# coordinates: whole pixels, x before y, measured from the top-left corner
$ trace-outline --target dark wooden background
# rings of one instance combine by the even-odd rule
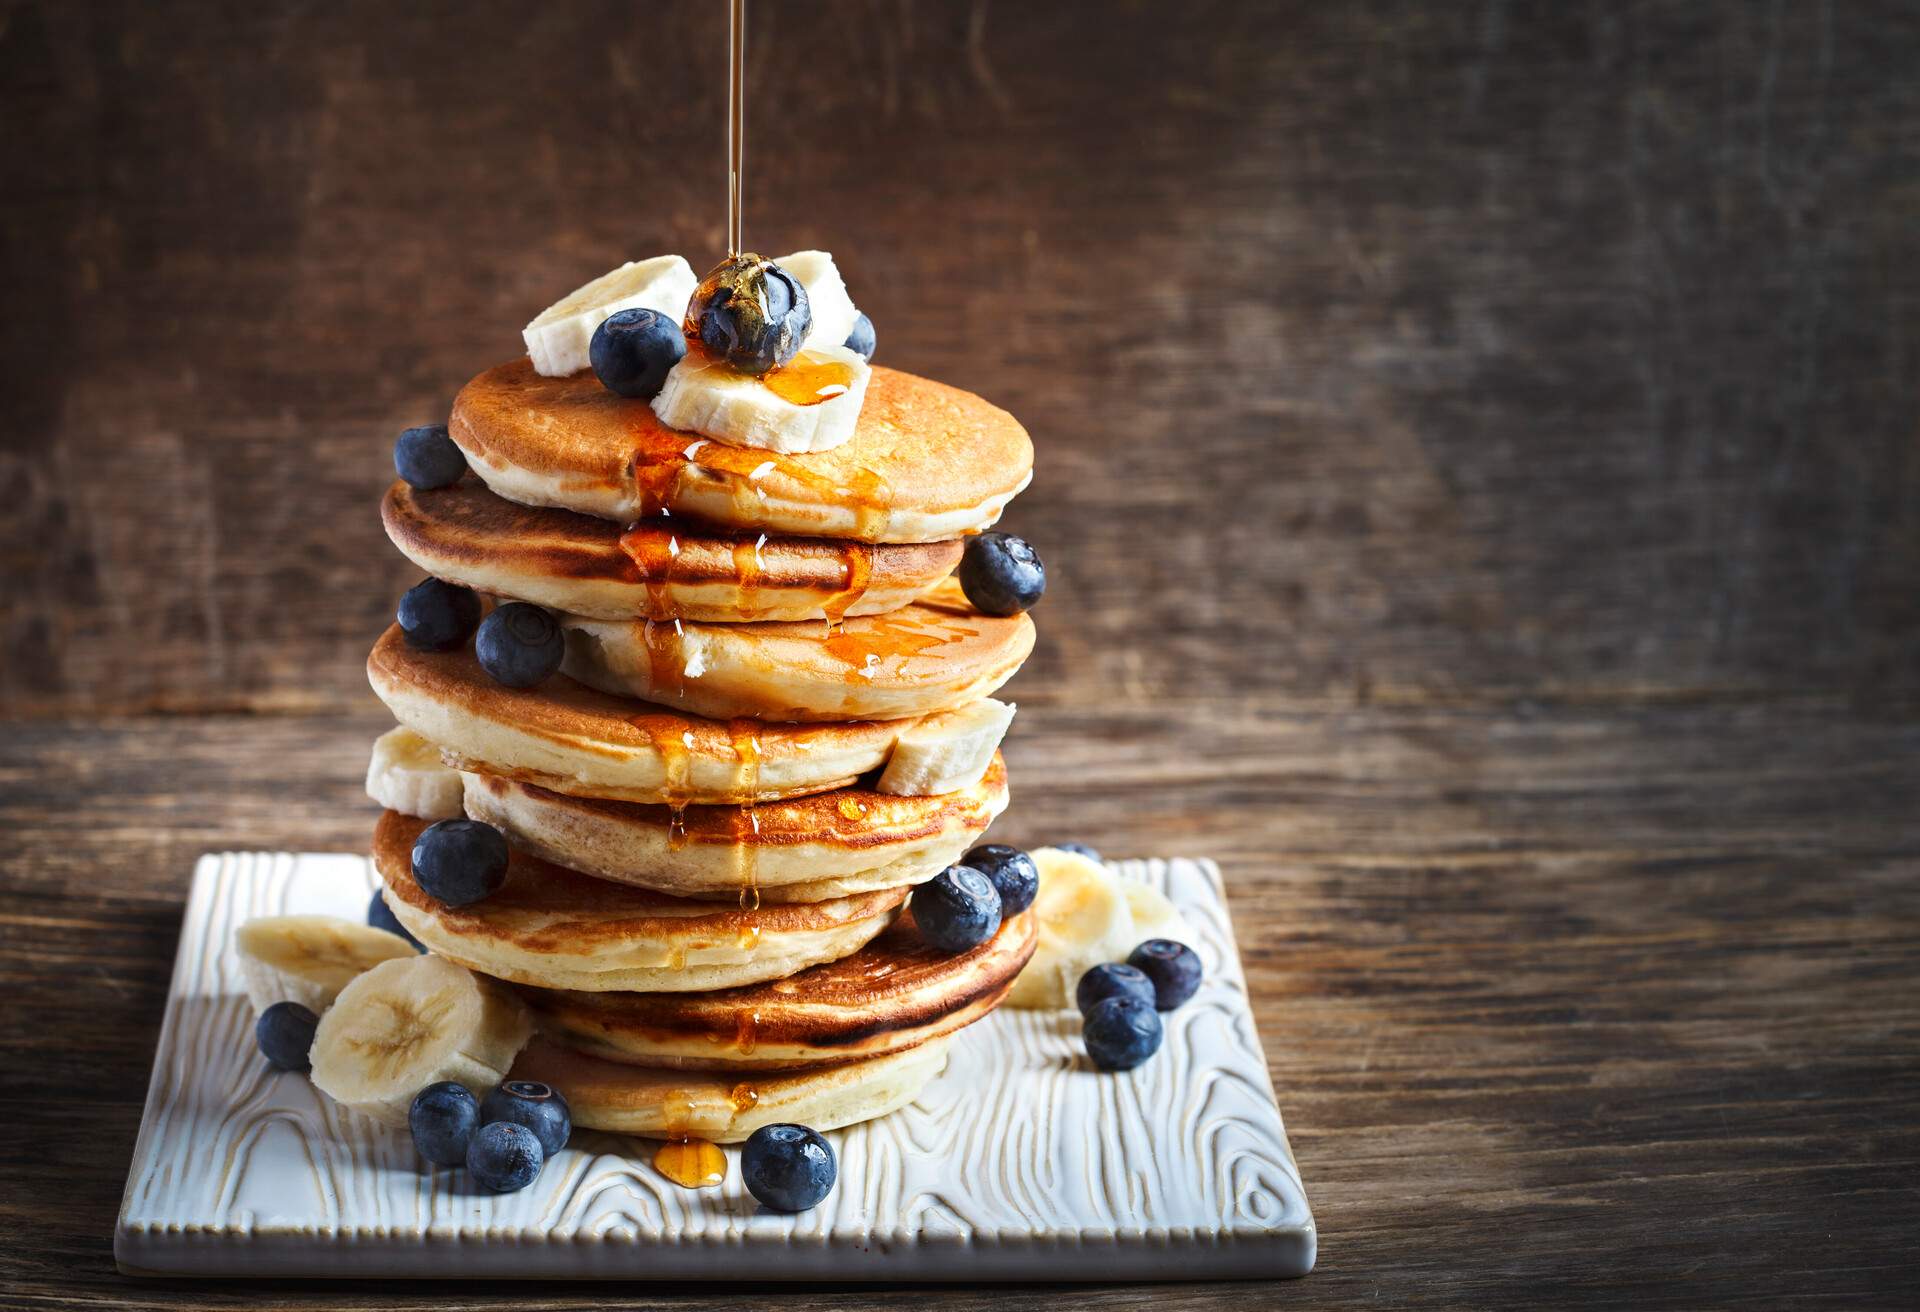
[[[1322,1231],[1321,1268],[1302,1285],[1086,1290],[1078,1303],[1479,1305],[1902,1302],[1920,1275],[1920,648],[1920,7],[1890,2],[1156,4],[754,3],[746,233],[762,252],[833,248],[891,363],[980,391],[1025,419],[1040,451],[1035,483],[1007,518],[1050,562],[1040,650],[1019,680],[1010,840],[1080,837],[1116,854],[1214,853],[1226,869],[1272,1069]],[[557,295],[620,260],[670,250],[716,258],[723,228],[724,9],[718,4],[0,3],[0,651],[0,982],[0,1302],[7,1306],[568,1305],[684,1292],[182,1286],[122,1281],[108,1251],[192,859],[209,847],[357,848],[372,817],[357,780],[380,715],[360,663],[411,571],[383,542],[374,508],[398,428],[439,418],[466,376],[519,350],[517,327]],[[786,1307],[877,1305],[886,1292],[780,1293]],[[932,1301],[981,1308],[1004,1295],[954,1288]]]

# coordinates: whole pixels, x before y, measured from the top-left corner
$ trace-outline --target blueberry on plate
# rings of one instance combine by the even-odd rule
[[[744,1183],[752,1196],[768,1209],[784,1212],[802,1212],[819,1204],[833,1188],[837,1177],[837,1162],[831,1146],[816,1131],[800,1125],[784,1123],[760,1127],[746,1140],[741,1157],[741,1172]]]
[[[407,645],[416,649],[434,651],[450,650],[462,645],[480,622],[482,607],[478,595],[469,589],[430,577],[409,589],[400,600],[396,616]]]
[[[782,267],[753,253],[733,254],[704,277],[687,306],[686,327],[709,350],[739,372],[758,377],[789,362],[798,352],[813,323],[810,302],[802,284]]]
[[[255,1030],[256,1042],[261,1052],[271,1064],[280,1069],[305,1072],[311,1069],[310,1054],[319,1018],[308,1007],[292,1001],[282,1001],[268,1006],[257,1019]]]
[[[1100,853],[1087,844],[1079,842],[1061,842],[1053,845],[1056,850],[1074,853],[1085,857],[1096,862],[1103,861]]]
[[[480,1106],[480,1119],[483,1124],[509,1122],[523,1126],[532,1132],[539,1141],[545,1155],[550,1157],[565,1146],[571,1131],[570,1109],[561,1093],[544,1083],[524,1080],[509,1080],[498,1086],[485,1097]]]
[[[385,901],[381,891],[377,890],[372,894],[366,917],[368,926],[401,936],[418,951],[426,951],[424,945],[399,921]]]
[[[485,1125],[472,1134],[465,1160],[469,1171],[477,1183],[494,1192],[512,1192],[526,1187],[538,1177],[545,1160],[544,1152],[538,1138],[524,1126],[508,1121],[500,1121]]]
[[[411,870],[416,883],[430,896],[447,906],[458,907],[474,904],[497,892],[505,881],[508,865],[508,847],[502,832],[485,823],[468,819],[451,819],[430,825],[418,835],[411,852]]]
[[[984,532],[967,539],[958,572],[961,587],[969,602],[984,614],[1008,617],[1025,611],[1039,601],[1045,589],[1045,570],[1039,556],[1023,538],[1000,532]]]
[[[1128,958],[1128,964],[1140,970],[1153,984],[1158,1010],[1170,1010],[1178,1007],[1191,998],[1198,989],[1202,978],[1201,964],[1198,955],[1189,946],[1167,939],[1152,939],[1138,945]]]
[[[877,342],[875,329],[870,317],[863,312],[858,314],[853,326],[843,345],[860,355],[862,359],[870,362],[876,350]]]
[[[1098,965],[1087,971],[1078,982],[1075,997],[1077,1008],[1084,1017],[1097,1005],[1111,997],[1129,996],[1149,1006],[1154,1006],[1156,997],[1153,984],[1141,971],[1130,965],[1112,963]]]
[[[659,394],[670,370],[686,354],[686,340],[680,324],[652,309],[632,308],[616,312],[603,321],[593,334],[590,345],[590,362],[595,374],[607,389],[625,397],[649,399]]]
[[[430,490],[450,486],[459,480],[467,470],[466,457],[451,438],[446,425],[412,427],[404,430],[395,442],[394,462],[397,475],[416,490]]]
[[[409,1108],[408,1125],[418,1154],[430,1163],[445,1166],[459,1166],[466,1162],[472,1138],[480,1126],[480,1105],[470,1090],[455,1081],[440,1081],[422,1088],[415,1096]]]
[[[1163,1025],[1158,1013],[1151,1003],[1134,996],[1116,995],[1099,1002],[1086,1014],[1083,1024],[1083,1037],[1088,1055],[1099,1068],[1114,1071],[1131,1069],[1143,1063],[1160,1048],[1163,1038]]]
[[[966,865],[955,865],[913,890],[910,907],[921,936],[940,950],[955,954],[979,945],[992,937],[1002,923],[1000,897],[989,877]]]
[[[1036,864],[1026,852],[1004,844],[981,844],[966,852],[959,863],[986,874],[1000,896],[1002,918],[1010,917],[1024,911],[1032,904],[1037,893],[1039,876]]]
[[[480,625],[476,638],[476,654],[483,669],[497,682],[515,688],[531,687],[550,676],[559,668],[565,649],[564,637],[558,624],[548,612],[530,603],[514,602],[497,607]]]

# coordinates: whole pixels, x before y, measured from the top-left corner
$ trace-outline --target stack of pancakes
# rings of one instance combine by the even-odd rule
[[[647,403],[608,392],[591,373],[543,378],[525,359],[481,373],[458,396],[449,428],[472,472],[452,486],[425,492],[396,481],[382,507],[391,541],[426,572],[496,597],[533,602],[556,613],[568,642],[562,672],[529,689],[494,683],[471,650],[417,651],[391,628],[369,656],[369,680],[397,717],[462,772],[465,814],[503,830],[512,852],[504,888],[460,909],[433,899],[413,881],[409,851],[428,820],[387,811],[374,835],[375,860],[393,914],[432,951],[518,988],[541,1025],[514,1073],[559,1087],[580,1125],[658,1137],[738,1141],[763,1124],[794,1120],[822,1129],[869,1119],[910,1101],[943,1064],[950,1036],[997,1006],[1034,949],[1033,913],[1011,916],[987,943],[951,956],[923,942],[906,907],[913,888],[958,860],[1008,803],[1005,764],[997,754],[937,795],[904,795],[886,771],[900,742],[936,740],[1016,672],[1035,640],[1030,619],[980,614],[950,578],[968,535],[989,526],[1030,477],[1032,444],[1013,417],[964,391],[875,367],[854,438],[832,451],[801,456],[728,446],[662,426]]]

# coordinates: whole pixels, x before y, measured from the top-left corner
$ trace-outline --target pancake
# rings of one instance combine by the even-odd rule
[[[495,894],[466,907],[448,907],[429,896],[411,877],[411,847],[428,822],[388,810],[375,828],[372,860],[386,888],[386,902],[404,927],[434,952],[491,977],[546,988],[592,991],[705,991],[774,979],[852,954],[887,927],[910,890],[879,890],[824,902],[754,906],[744,896],[732,904],[683,899],[591,878],[520,852],[512,852],[505,884]]]
[[[648,1067],[738,1070],[788,1070],[867,1058],[903,1050],[971,1025],[998,1005],[1035,949],[1037,923],[1031,911],[1011,918],[990,941],[959,955],[942,952],[923,941],[908,912],[854,955],[771,982],[705,993],[589,993],[522,990],[543,1032],[558,1043],[599,1058]]]
[[[595,877],[684,897],[735,899],[750,876],[765,902],[816,901],[923,882],[957,861],[1007,806],[1006,765],[997,755],[981,780],[971,788],[936,796],[904,798],[857,787],[746,808],[689,806],[676,819],[671,807],[568,796],[525,783],[472,772],[464,775],[466,814],[503,830],[518,849]]]
[[[773,725],[744,720],[728,722],[689,716],[589,689],[559,674],[528,690],[505,687],[484,674],[469,646],[450,652],[424,652],[407,646],[396,624],[379,639],[368,659],[369,682],[400,723],[437,745],[450,765],[528,782],[559,792],[644,802],[720,803],[768,800],[841,788],[886,761],[898,736],[918,720]]]
[[[679,519],[650,519],[626,528],[607,520],[557,509],[529,507],[505,500],[472,478],[448,488],[422,492],[396,480],[382,501],[382,516],[389,538],[404,555],[432,575],[476,589],[591,618],[802,621],[881,614],[905,605],[950,574],[963,555],[962,541],[877,545],[745,532],[732,535]]]
[[[871,1120],[911,1103],[945,1065],[950,1040],[936,1039],[902,1051],[862,1061],[743,1080],[735,1073],[703,1073],[650,1069],[603,1061],[537,1037],[518,1057],[509,1077],[549,1083],[567,1099],[574,1126],[668,1140],[694,1136],[721,1143],[741,1142],[764,1125],[799,1122],[821,1132]]]
[[[809,722],[905,718],[938,713],[988,696],[1015,674],[1033,648],[1036,629],[1026,614],[998,618],[981,614],[968,603],[956,581],[950,580],[915,603],[885,615],[855,617],[833,627],[820,620],[800,623],[667,624],[560,617],[568,641],[563,671],[592,688],[710,717]]]
[[[1013,417],[971,393],[882,367],[874,368],[854,436],[831,451],[796,456],[727,445],[663,426],[647,401],[612,394],[589,371],[562,378],[542,378],[524,358],[492,368],[468,382],[455,399],[448,428],[474,471],[500,496],[528,505],[560,507],[624,524],[669,512],[738,530],[892,543],[942,541],[986,529],[1030,479],[1033,453],[1029,436]]]

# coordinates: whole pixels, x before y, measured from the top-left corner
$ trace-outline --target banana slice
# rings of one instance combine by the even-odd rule
[[[804,249],[774,261],[802,284],[807,294],[812,318],[810,330],[802,345],[802,349],[845,346],[859,313],[829,252]]]
[[[804,454],[834,449],[852,437],[871,375],[870,366],[855,352],[839,345],[810,347],[782,370],[794,370],[792,377],[801,378],[818,368],[844,367],[844,383],[836,379],[824,386],[845,388],[837,392],[819,391],[826,399],[797,404],[784,398],[764,379],[742,374],[705,353],[691,352],[673,367],[651,406],[662,422],[675,429],[691,432],[734,446],[756,448],[784,454]]]
[[[630,308],[649,308],[680,322],[699,281],[688,262],[680,255],[665,255],[644,261],[628,263],[593,280],[542,312],[522,332],[535,372],[548,377],[566,376],[589,367],[591,338],[600,324],[617,311]]]
[[[322,1015],[351,980],[383,961],[416,954],[413,946],[395,934],[363,924],[329,916],[296,915],[260,918],[246,922],[234,934],[247,994],[257,1013],[280,1001],[295,1001]]]
[[[1194,937],[1190,927],[1170,901],[1156,889],[1135,881],[1119,881],[1132,916],[1134,941],[1127,951],[1150,939],[1163,938],[1192,946]]]
[[[875,787],[881,793],[904,796],[932,796],[970,788],[981,780],[1015,714],[1016,705],[986,698],[923,720],[900,736]]]
[[[313,1083],[340,1104],[391,1125],[405,1125],[411,1100],[423,1085],[451,1079],[482,1095],[500,1082],[531,1035],[531,1020],[522,1003],[501,986],[443,958],[409,953],[408,959],[383,962],[351,982],[321,1019],[311,1052]]]
[[[374,801],[391,810],[430,820],[453,819],[463,817],[463,785],[459,772],[444,765],[436,746],[406,727],[395,727],[375,740],[366,779],[366,792]]]
[[[1040,881],[1034,907],[1038,924],[1038,943],[1033,956],[1017,978],[1007,1000],[1011,1006],[1033,1009],[1070,1007],[1079,978],[1094,965],[1124,960],[1136,944],[1132,914],[1121,885],[1101,864],[1079,854],[1043,847],[1030,853],[1039,869]]]

